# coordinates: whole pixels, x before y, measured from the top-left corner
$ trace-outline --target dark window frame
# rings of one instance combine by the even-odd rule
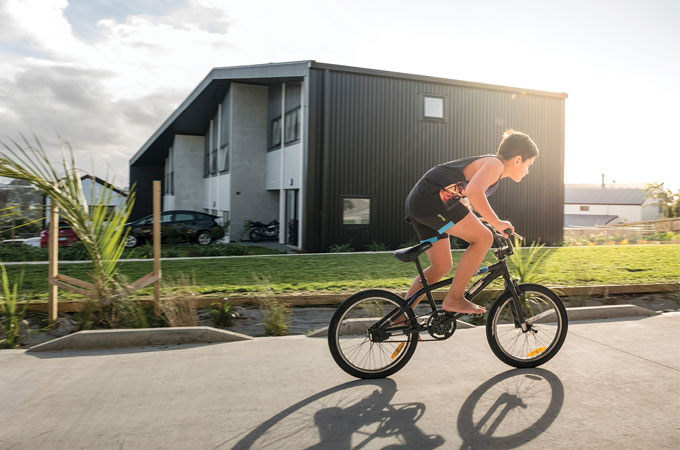
[[[341,195],[340,210],[340,216],[341,226],[345,229],[354,229],[369,228],[373,227],[374,219],[374,206],[375,196],[367,195]],[[344,201],[348,199],[357,200],[369,200],[369,216],[367,224],[363,223],[345,223],[345,214]]]
[[[276,150],[281,148],[282,144],[281,138],[281,134],[282,116],[279,115],[271,120],[270,127],[271,142],[270,151]],[[275,133],[275,125],[278,121],[278,132]]]
[[[220,148],[218,152],[218,163],[220,167],[219,173],[221,174],[230,173],[230,153],[229,143],[224,143]],[[224,161],[221,160],[220,157],[224,158]]]
[[[420,107],[419,116],[419,121],[426,122],[446,124],[449,120],[447,112],[447,104],[449,97],[445,95],[436,94],[428,93],[418,93],[419,101],[419,109]],[[443,116],[442,118],[427,116],[425,114],[425,98],[433,98],[442,100],[442,110]]]
[[[284,145],[286,146],[294,144],[300,141],[300,124],[301,106],[296,107],[291,109],[285,113],[284,128]],[[295,125],[294,134],[292,138],[289,138],[288,133],[288,117],[293,113],[295,113],[296,122]]]

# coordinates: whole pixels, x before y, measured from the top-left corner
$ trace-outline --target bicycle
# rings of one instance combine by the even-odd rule
[[[353,376],[366,379],[388,377],[403,368],[412,357],[419,341],[444,341],[455,333],[457,320],[466,314],[447,312],[436,307],[431,291],[451,285],[453,277],[428,285],[418,257],[433,245],[428,241],[392,252],[394,257],[403,262],[414,262],[417,268],[423,287],[406,300],[391,291],[375,289],[358,292],[345,300],[337,309],[331,319],[328,330],[329,349],[335,361],[344,371]],[[520,284],[511,277],[506,260],[514,251],[510,240],[496,231],[489,224],[483,223],[494,235],[494,253],[498,262],[478,270],[474,275],[488,274],[483,278],[479,279],[465,292],[465,297],[471,301],[497,278],[503,277],[505,289],[495,300],[489,310],[486,325],[487,341],[494,354],[503,362],[516,368],[533,368],[545,363],[557,354],[566,338],[568,323],[567,312],[558,295],[547,287],[534,283]],[[412,307],[421,295],[426,295],[430,311],[416,316]],[[421,339],[420,332],[427,332],[431,338]],[[519,240],[524,238],[514,233]],[[509,235],[511,229],[504,231]]]

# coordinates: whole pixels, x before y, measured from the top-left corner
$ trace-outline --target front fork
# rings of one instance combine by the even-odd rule
[[[516,328],[521,328],[524,333],[525,333],[531,330],[531,325],[527,324],[522,305],[522,302],[520,297],[521,293],[516,281],[510,277],[509,272],[504,273],[506,288],[511,294],[512,298],[512,302],[510,303],[514,322]]]

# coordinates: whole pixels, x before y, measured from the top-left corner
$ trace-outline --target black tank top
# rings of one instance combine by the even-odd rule
[[[452,185],[456,185],[464,190],[468,183],[466,179],[463,171],[466,166],[475,161],[482,158],[490,157],[499,158],[494,155],[484,155],[480,156],[473,156],[447,162],[434,167],[424,174],[420,181],[424,180],[437,186],[442,189],[446,188]],[[485,195],[488,197],[494,193],[497,188],[500,181],[500,176],[497,181],[486,190]]]

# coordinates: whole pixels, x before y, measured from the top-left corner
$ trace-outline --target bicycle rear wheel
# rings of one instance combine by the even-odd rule
[[[535,284],[523,284],[518,286],[519,295],[526,321],[529,326],[530,330],[525,333],[515,320],[513,312],[513,298],[509,291],[504,292],[494,303],[490,309],[486,327],[487,340],[494,354],[502,361],[509,365],[519,368],[531,368],[536,367],[550,360],[560,349],[566,337],[568,326],[568,319],[566,310],[561,300],[553,291],[543,286]]]
[[[388,325],[385,336],[380,337],[370,333],[370,328],[390,313],[404,307],[409,320],[416,318],[414,313],[399,296],[388,291],[370,290],[360,292],[345,300],[335,312],[330,322],[328,332],[328,342],[330,351],[337,364],[346,372],[355,377],[367,379],[387,377],[401,369],[411,359],[418,341],[418,332],[389,331],[394,322],[399,323],[402,319],[398,314]]]

